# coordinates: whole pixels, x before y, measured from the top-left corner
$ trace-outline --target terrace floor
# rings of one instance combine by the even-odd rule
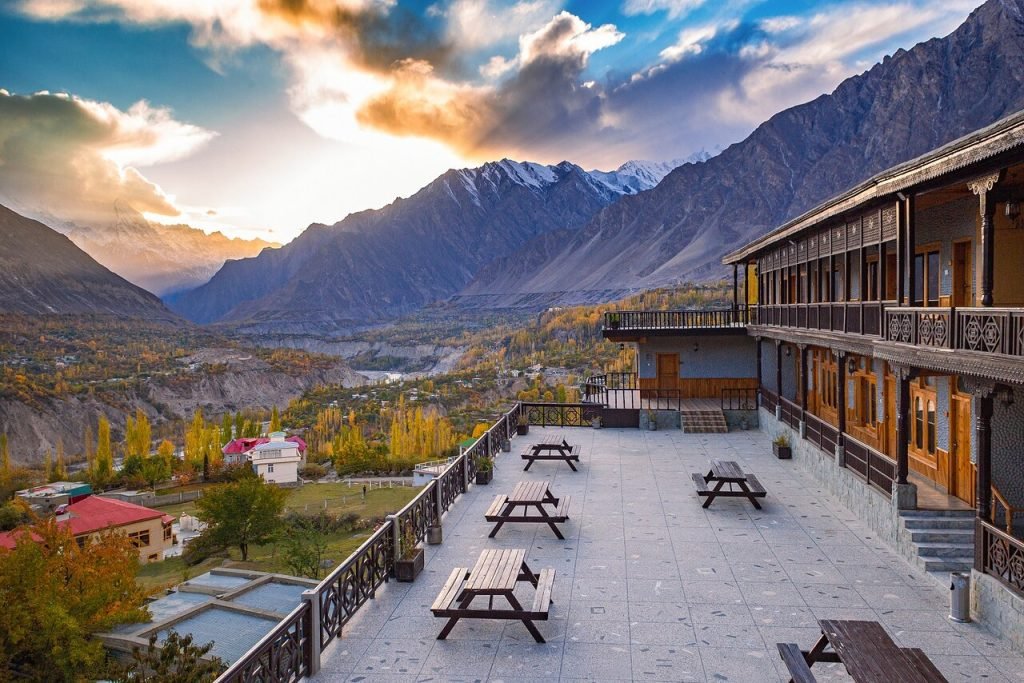
[[[819,635],[816,618],[879,620],[899,644],[922,648],[951,681],[1024,681],[1024,658],[976,624],[959,624],[948,621],[948,592],[895,554],[793,462],[773,459],[769,439],[759,431],[705,434],[629,429],[531,429],[528,436],[515,438],[512,453],[500,455],[491,486],[473,486],[444,518],[444,545],[428,547],[426,568],[414,584],[388,583],[324,653],[318,681],[420,681],[635,680],[763,683],[788,680],[774,644],[793,641],[808,649]],[[551,621],[537,623],[548,643],[536,644],[520,623],[462,619],[445,642],[435,640],[445,620],[433,618],[428,609],[454,566],[471,566],[483,548],[525,548],[531,569],[556,568]],[[518,480],[550,479],[553,494],[573,496],[564,541],[558,541],[545,525],[506,525],[493,540],[483,516],[494,495],[508,492]],[[707,470],[710,458],[736,460],[769,490],[760,512],[743,499],[718,499],[705,511],[694,493],[690,472]],[[518,454],[528,443],[563,439],[582,444],[582,463],[577,474],[562,463],[538,462],[525,474]],[[849,681],[840,665],[815,665],[818,681]]]

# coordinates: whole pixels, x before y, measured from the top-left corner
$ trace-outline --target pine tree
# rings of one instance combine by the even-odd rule
[[[239,411],[235,414],[234,421],[234,432],[235,438],[244,437],[245,419],[241,411]]]

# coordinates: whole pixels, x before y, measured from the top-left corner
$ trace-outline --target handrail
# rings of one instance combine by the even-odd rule
[[[254,645],[216,679],[216,683],[247,683],[254,680],[291,682],[300,680],[311,673],[309,666],[311,642],[310,637],[313,626],[310,622],[311,604],[303,600],[292,612]],[[279,642],[283,637],[288,646],[281,646]],[[282,657],[282,651],[287,651],[287,655]]]
[[[604,314],[604,330],[644,330],[667,329],[710,328],[741,327],[748,324],[750,308],[744,303],[735,307],[718,309],[662,310],[631,310],[609,311]]]
[[[991,492],[995,503],[1003,506],[1005,517],[1005,529],[1007,534],[1013,536],[1013,525],[1014,515],[1022,510],[1011,505],[995,485],[991,485]],[[997,508],[995,504],[991,505],[990,518],[992,523],[996,525],[996,518]]]

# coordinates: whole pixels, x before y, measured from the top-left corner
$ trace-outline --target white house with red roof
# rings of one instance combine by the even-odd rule
[[[232,440],[222,447],[222,453],[225,464],[237,464],[251,460],[255,449],[259,446],[270,442],[274,435],[283,435],[283,433],[275,432],[268,437],[238,438]],[[286,436],[284,440],[295,445],[300,457],[299,467],[305,466],[307,446],[304,440],[297,436]]]
[[[270,435],[269,440],[257,445],[250,451],[249,458],[255,472],[268,483],[287,484],[296,483],[298,479],[298,469],[301,465],[303,459],[299,452],[298,444],[294,441],[288,440],[283,432],[275,432]]]
[[[81,547],[101,532],[116,530],[124,532],[138,549],[141,563],[164,560],[164,552],[173,545],[173,526],[174,518],[159,511],[119,500],[92,495],[68,505],[65,513],[57,517],[58,524],[67,527]],[[17,539],[25,532],[16,530],[0,534],[0,547],[14,549]]]

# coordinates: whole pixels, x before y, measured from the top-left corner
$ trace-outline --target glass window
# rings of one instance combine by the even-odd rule
[[[861,252],[858,250],[849,254],[851,265],[849,277],[849,300],[855,300],[860,299],[861,294],[860,269]]]
[[[872,261],[867,264],[867,280],[865,283],[865,300],[870,301],[874,301],[878,300],[878,277],[879,273],[878,266],[878,261]]]
[[[924,273],[925,262],[923,254],[917,254],[915,260],[914,283],[912,301],[914,306],[924,306],[924,293],[925,271]]]
[[[920,396],[915,398],[915,419],[914,442],[917,449],[923,448],[924,417],[923,412],[923,402]]]
[[[843,301],[845,265],[841,257],[835,259],[833,264],[834,270],[832,274],[833,276],[832,301],[836,302]]]
[[[927,254],[927,280],[928,284],[927,289],[928,306],[938,306],[939,302],[940,259],[938,251],[934,251]]]
[[[927,418],[928,422],[927,447],[928,452],[934,455],[936,452],[936,416],[935,403],[932,399],[927,402]]]

